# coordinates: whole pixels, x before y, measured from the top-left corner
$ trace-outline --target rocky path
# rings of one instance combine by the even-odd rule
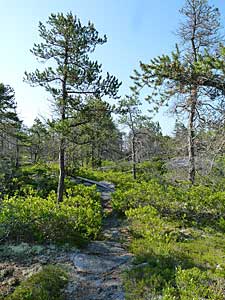
[[[132,255],[128,252],[127,247],[129,236],[127,228],[124,223],[111,213],[110,200],[110,194],[112,191],[112,187],[104,189],[105,182],[103,185],[98,187],[101,193],[103,209],[107,212],[108,217],[104,219],[103,231],[98,241],[94,241],[90,243],[83,249],[74,248],[70,249],[59,248],[53,245],[45,246],[34,246],[24,243],[17,246],[0,246],[0,295],[6,295],[8,292],[13,291],[16,286],[32,274],[37,272],[44,264],[60,264],[68,270],[70,276],[69,283],[65,292],[66,300],[125,300],[125,295],[122,282],[122,275],[123,271],[131,266],[132,259]]]
[[[70,270],[71,279],[66,292],[68,300],[76,299],[77,300],[124,300],[125,298],[121,277],[121,273],[131,264],[132,256],[128,252],[125,245],[118,240],[124,233],[119,232],[124,229],[118,225],[116,227],[106,228],[102,235],[107,239],[105,240],[91,242],[85,250],[80,250],[75,253],[71,253],[70,258],[71,263]],[[108,221],[112,223],[112,219]]]
[[[127,249],[127,240],[128,238],[127,229],[124,223],[115,216],[110,216],[105,219],[103,229],[101,240],[92,242],[88,245],[86,249],[77,251],[76,253],[71,253],[70,260],[72,263],[70,269],[71,278],[66,292],[67,300],[125,300],[125,295],[122,282],[122,272],[131,266],[132,256]],[[101,192],[103,203],[104,210],[110,211],[110,207],[109,203],[110,199],[110,191],[105,191],[104,188]]]

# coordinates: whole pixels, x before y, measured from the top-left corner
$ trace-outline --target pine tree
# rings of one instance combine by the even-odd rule
[[[220,29],[219,12],[217,8],[209,5],[207,0],[186,0],[184,7],[181,10],[184,20],[178,31],[181,40],[182,48],[182,52],[177,46],[175,51],[170,55],[163,55],[153,59],[149,64],[141,63],[141,73],[136,71],[133,77],[135,81],[136,85],[134,89],[136,92],[145,86],[150,87],[152,91],[151,95],[147,97],[147,101],[153,101],[156,105],[157,110],[159,106],[171,104],[173,113],[180,114],[188,118],[188,142],[189,164],[189,179],[192,184],[194,183],[196,170],[195,165],[195,158],[196,154],[195,143],[196,128],[202,123],[206,122],[207,114],[206,107],[212,106],[212,101],[223,101],[223,99],[218,99],[217,95],[217,91],[221,86],[223,79],[216,76],[215,67],[212,66],[211,60],[215,55],[215,51],[218,47],[221,40],[219,33]]]
[[[90,95],[94,95],[100,97],[106,95],[112,97],[116,96],[120,84],[116,78],[108,74],[104,80],[101,75],[102,71],[101,66],[97,61],[91,61],[89,55],[95,50],[96,46],[104,44],[107,40],[105,35],[102,39],[93,25],[90,21],[87,25],[82,25],[79,19],[70,12],[64,16],[62,13],[56,14],[51,14],[47,22],[46,27],[43,23],[39,23],[39,35],[43,39],[43,43],[35,44],[31,51],[37,58],[49,63],[49,67],[41,71],[37,70],[32,73],[25,72],[25,80],[34,86],[38,85],[44,87],[52,95],[60,124],[59,167],[60,171],[58,189],[58,201],[62,201],[63,197],[65,172],[65,152],[66,148],[65,129],[67,125],[67,121],[74,112],[82,109],[85,96]]]
[[[145,123],[150,121],[149,117],[145,115],[143,115],[140,109],[141,102],[137,95],[133,94],[132,96],[127,96],[123,99],[120,101],[120,105],[119,110],[121,115],[120,116],[119,123],[124,125],[128,127],[130,136],[131,146],[132,168],[133,178],[136,179],[137,175],[136,165],[137,163],[137,142],[138,138],[139,130],[144,124]]]

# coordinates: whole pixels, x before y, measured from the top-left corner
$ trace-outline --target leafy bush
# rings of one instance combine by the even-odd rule
[[[92,180],[99,181],[100,181],[104,179],[103,172],[97,171],[95,171],[89,168],[81,167],[72,175],[77,176],[78,176]]]
[[[200,224],[213,224],[222,228],[222,220],[218,226],[217,224],[219,219],[225,217],[225,192],[215,190],[203,185],[193,186],[190,187],[189,184],[182,183],[181,185],[177,186],[166,184],[161,184],[156,180],[153,179],[147,182],[131,182],[126,185],[126,189],[122,189],[118,188],[112,196],[112,205],[115,210],[122,213],[131,208],[135,208],[148,205],[155,207],[162,216],[167,216],[177,220],[182,219],[186,222],[196,222]]]
[[[136,299],[140,300],[151,299],[174,300],[198,300],[202,299],[221,300],[225,300],[224,291],[224,287],[225,279],[218,276],[216,272],[204,271],[196,267],[187,269],[183,269],[180,267],[176,267],[173,260],[168,258],[164,258],[146,265],[141,268],[136,267],[125,275],[126,300],[131,300]],[[148,298],[150,294],[152,298]]]
[[[155,203],[160,203],[162,199],[163,200],[165,195],[164,188],[163,186],[159,184],[156,180],[150,180],[152,181],[139,183],[137,182],[130,182],[130,184],[126,186],[126,189],[117,189],[115,193],[113,194],[112,199],[112,204],[115,210],[119,211],[124,213],[127,209],[132,208],[136,208],[140,206],[151,205]]]
[[[147,238],[148,242],[153,241],[161,242],[165,244],[178,239],[178,228],[177,230],[178,224],[166,221],[162,218],[160,216],[158,212],[154,207],[150,206],[146,206],[144,207],[140,207],[136,209],[131,209],[126,211],[126,215],[131,222],[131,229],[133,233],[139,237]]]
[[[205,299],[211,299],[220,300],[224,299],[225,265],[223,255],[225,250],[223,234],[213,232],[209,233],[206,227],[205,231],[194,228],[186,228],[182,227],[182,222],[176,221],[169,221],[169,218],[161,216],[155,207],[149,206],[140,207],[126,211],[126,214],[130,222],[130,231],[133,237],[130,249],[136,255],[135,266],[125,274],[125,285],[127,292],[127,299],[136,299],[143,300],[148,299],[148,295],[152,295],[152,299],[174,300]]]
[[[63,300],[64,298],[62,294],[62,290],[66,285],[68,281],[68,276],[64,270],[56,266],[51,265],[43,267],[43,270],[33,275],[19,286],[15,290],[12,294],[6,297],[6,300],[59,300]]]
[[[4,156],[3,158],[0,154],[0,201],[4,194],[5,194],[9,191],[11,187],[11,183],[13,175],[15,172],[15,167],[12,159],[10,156],[6,157]]]
[[[213,170],[212,171],[214,176],[217,176],[221,178],[221,177],[224,178],[225,176],[225,155],[220,155],[222,156],[218,157],[213,167]]]
[[[179,294],[179,299],[183,300],[187,300],[191,299],[195,300],[204,299],[219,300],[224,299],[223,291],[222,286],[219,286],[219,283],[210,271],[203,271],[198,268],[194,267],[194,268],[183,270],[179,267],[176,273],[176,283]]]
[[[154,158],[150,161],[147,161],[137,164],[137,171],[138,179],[141,180],[149,181],[150,180],[156,178],[162,179],[162,175],[166,172],[166,168],[165,161],[164,161],[160,158],[156,158],[158,157]]]
[[[218,225],[220,229],[224,232],[225,232],[225,218],[223,217],[221,217],[218,221]]]
[[[102,181],[102,180],[110,182],[116,185],[117,188],[120,188],[124,190],[131,186],[134,181],[131,173],[125,173],[111,170],[107,171],[94,170],[86,168],[80,168],[76,173],[75,175],[78,176],[89,179],[97,181]]]
[[[58,175],[58,169],[54,165],[50,165],[38,163],[34,165],[29,165],[21,167],[14,175],[14,177],[11,181],[10,189],[8,192],[9,195],[12,196],[16,193],[21,195],[25,195],[27,190],[32,189],[36,190],[37,194],[42,197],[46,197],[52,190],[57,191]]]
[[[102,218],[101,211],[100,196],[95,187],[86,187],[82,185],[78,185],[73,189],[68,190],[63,202],[58,204],[56,200],[56,195],[54,192],[50,193],[48,197],[44,199],[32,192],[24,197],[20,196],[15,196],[6,198],[3,200],[0,215],[0,234],[4,235],[4,232],[8,232],[10,237],[14,239],[25,241],[35,240],[36,241],[73,242],[78,243],[84,239],[95,238],[100,231]]]

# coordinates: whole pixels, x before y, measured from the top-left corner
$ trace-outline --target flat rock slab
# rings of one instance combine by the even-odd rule
[[[100,181],[99,183],[103,185],[107,188],[111,190],[111,191],[115,191],[115,185],[112,183],[105,181]]]
[[[107,273],[117,268],[121,265],[124,264],[130,259],[130,255],[113,256],[109,256],[109,255],[105,256],[101,255],[102,256],[81,253],[80,254],[76,254],[71,258],[74,265],[79,272],[82,272],[96,274]]]
[[[86,250],[87,253],[89,253],[101,255],[107,255],[109,254],[114,255],[116,254],[121,255],[127,253],[125,249],[123,248],[122,247],[120,243],[113,242],[109,241],[97,241],[89,244]]]
[[[111,198],[111,192],[101,192],[101,199],[105,201],[109,201]]]
[[[73,281],[72,281],[70,286],[68,287],[66,300],[71,300],[125,300],[125,294],[123,289],[121,279],[120,281],[118,270],[116,270],[108,273],[109,274],[103,273],[99,274],[87,273],[78,272],[74,273]]]

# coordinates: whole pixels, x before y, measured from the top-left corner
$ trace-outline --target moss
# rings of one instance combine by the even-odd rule
[[[68,277],[65,271],[61,268],[57,266],[50,265],[44,267],[41,271],[33,275],[16,288],[14,292],[10,295],[6,297],[6,300],[61,300],[64,298],[62,293],[62,289],[64,288],[68,281]]]

